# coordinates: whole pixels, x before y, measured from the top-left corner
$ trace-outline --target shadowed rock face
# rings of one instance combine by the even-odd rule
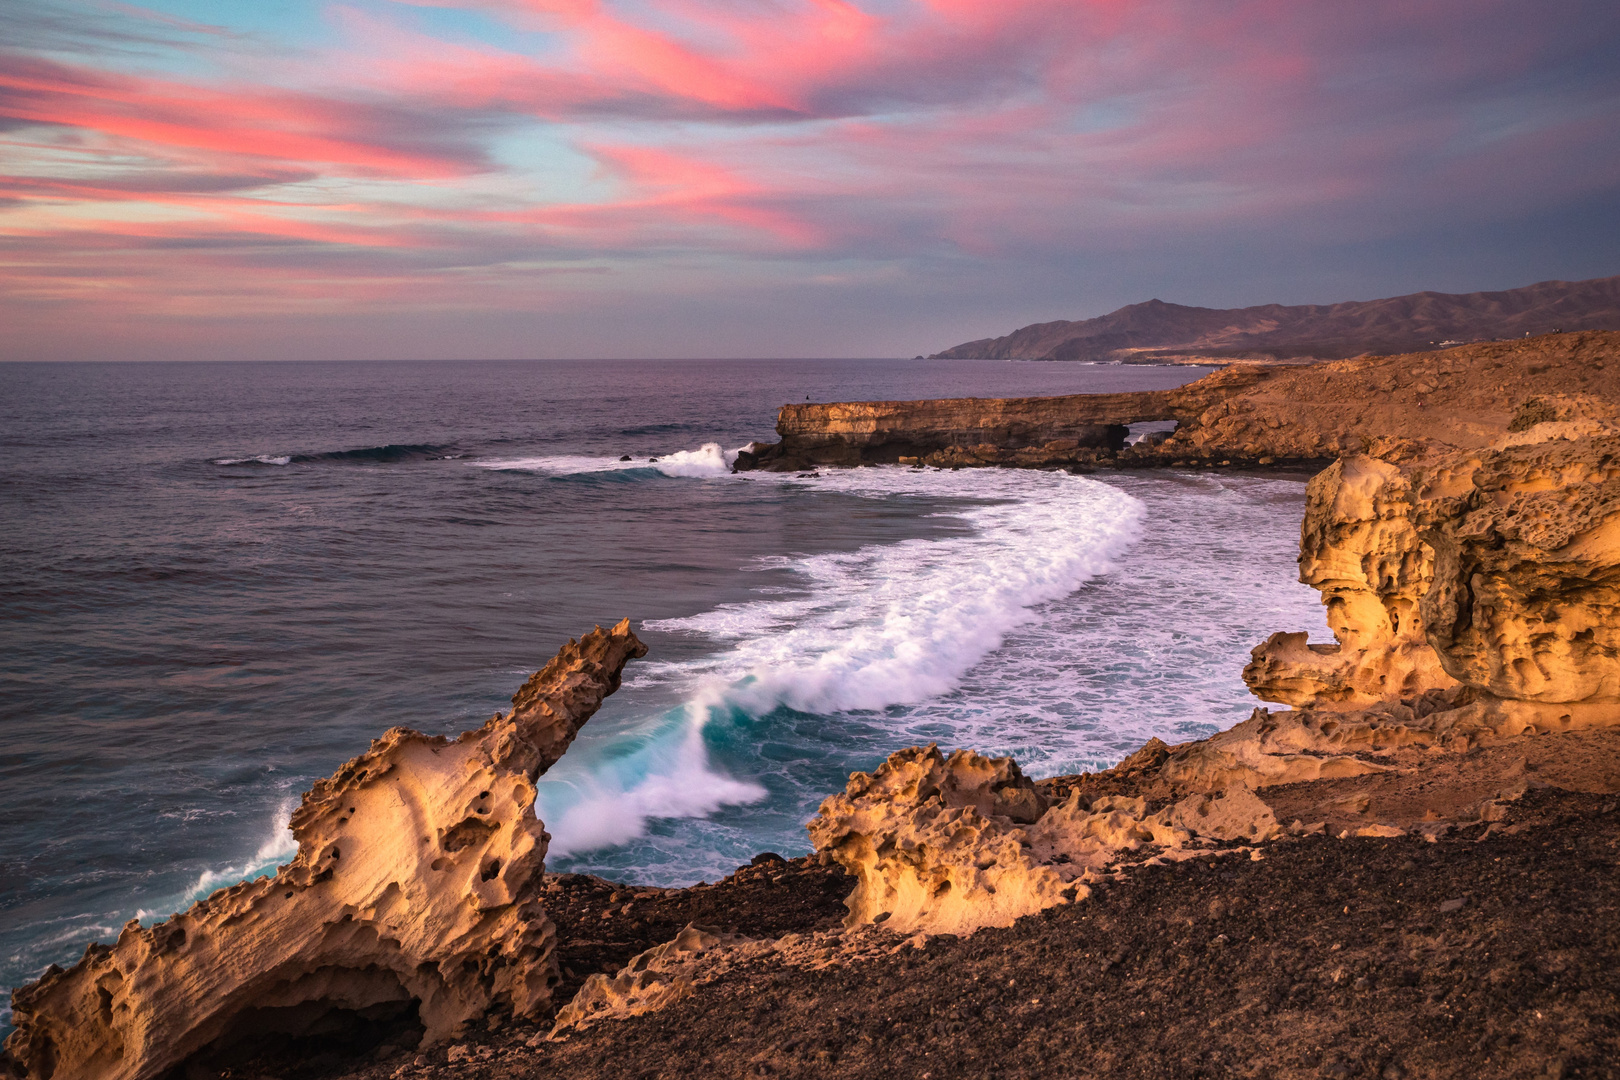
[[[233,886],[148,929],[131,921],[113,946],[94,944],[71,970],[54,969],[13,995],[15,1032],[6,1042],[7,1064],[28,1076],[56,1080],[147,1080],[201,1051],[269,1032],[300,1034],[343,1014],[365,1017],[416,1012],[427,1044],[443,1041],[496,1005],[524,1017],[546,1005],[557,979],[553,925],[538,900],[548,836],[534,814],[535,780],[562,756],[582,725],[618,686],[623,665],[647,651],[624,622],[570,642],[517,692],[511,710],[452,740],[395,727],[308,793],[290,823],[300,846],[296,858],[275,876]]]

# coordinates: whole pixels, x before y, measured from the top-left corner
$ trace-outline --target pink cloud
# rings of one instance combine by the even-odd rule
[[[131,298],[166,280],[207,281],[197,296],[276,294],[293,305],[347,295],[366,305],[435,288],[473,298],[458,282],[522,280],[548,260],[641,260],[656,252],[696,252],[745,270],[757,258],[855,261],[1054,259],[1074,250],[1108,253],[1226,231],[1345,237],[1446,210],[1465,192],[1475,209],[1572,198],[1620,180],[1612,139],[1617,93],[1610,75],[1556,83],[1598,8],[1557,14],[1519,0],[1307,6],[1289,0],[1177,1],[1148,5],[1120,0],[789,0],[744,4],[694,0],[416,0],[387,7],[334,10],[344,49],[186,77],[9,52],[0,54],[0,105],[14,159],[0,183],[0,238],[33,260],[0,288],[30,288],[21,278],[126,261]],[[446,38],[416,7],[469,7],[510,32]],[[261,272],[267,246],[297,265],[325,267],[316,290],[296,271]]]

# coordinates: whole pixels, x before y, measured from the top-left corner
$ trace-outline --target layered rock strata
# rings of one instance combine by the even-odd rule
[[[300,1034],[346,1014],[417,1013],[427,1046],[442,1041],[492,1008],[530,1017],[548,1005],[557,977],[553,926],[539,900],[548,835],[534,813],[535,780],[562,756],[582,725],[618,686],[623,665],[646,652],[625,621],[570,642],[514,695],[512,709],[453,739],[396,727],[307,793],[291,820],[299,854],[275,875],[227,888],[149,929],[129,922],[114,945],[93,944],[72,969],[54,969],[13,996],[15,1031],[5,1044],[11,1070],[42,1080],[143,1080],[161,1075],[201,1050],[273,1032]]]
[[[1320,464],[1360,452],[1395,461],[1413,461],[1435,447],[1483,448],[1509,433],[1551,420],[1572,424],[1613,422],[1620,397],[1620,332],[1585,332],[1473,345],[1435,352],[1361,358],[1299,367],[1235,365],[1172,391],[1056,397],[786,405],[778,412],[778,443],[754,446],[738,458],[736,468],[794,471],[814,466],[902,462],[942,467],[997,465],[1042,468],[1117,466]],[[1149,421],[1176,421],[1171,436],[1125,447],[1122,426]]]

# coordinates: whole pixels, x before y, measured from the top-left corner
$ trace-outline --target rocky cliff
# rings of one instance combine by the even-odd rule
[[[299,845],[297,857],[273,876],[235,885],[152,927],[129,922],[114,945],[93,944],[72,969],[55,969],[13,995],[15,1031],[4,1046],[10,1069],[38,1080],[146,1080],[225,1043],[295,1035],[356,1021],[420,1023],[425,1046],[444,1041],[492,1009],[529,1017],[548,1006],[557,974],[555,932],[540,899],[547,834],[534,813],[535,779],[560,758],[580,728],[618,686],[624,663],[646,652],[625,621],[570,642],[513,697],[513,709],[454,739],[395,728],[306,794],[290,823]]]
[[[779,411],[777,444],[757,445],[738,457],[737,468],[792,471],[814,466],[901,462],[943,467],[1005,465],[1040,468],[1181,465],[1325,464],[1343,455],[1367,453],[1394,460],[1408,460],[1432,447],[1485,447],[1507,434],[1550,419],[1574,423],[1613,421],[1620,398],[1620,332],[1588,332],[1474,345],[1434,352],[1356,359],[1303,367],[1235,365],[1172,391],[1011,399],[979,399],[786,405]],[[1152,420],[1176,422],[1173,435],[1125,447],[1126,425]]]
[[[1509,291],[1454,294],[1426,292],[1381,300],[1320,305],[1268,305],[1239,309],[1209,309],[1152,301],[1128,306],[1094,319],[1033,324],[1003,337],[969,342],[936,354],[935,358],[961,358],[1120,361],[1233,357],[1343,358],[1365,354],[1415,351],[1440,342],[1518,338],[1561,330],[1620,330],[1620,276],[1579,282],[1551,281]]]

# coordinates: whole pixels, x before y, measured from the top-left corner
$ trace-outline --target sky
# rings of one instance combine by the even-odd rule
[[[1049,319],[1089,317],[1149,298],[1215,307],[1373,299],[1427,289],[1462,292],[1620,274],[1620,5],[1608,0],[697,0],[53,0],[0,2],[0,360],[913,356]]]

